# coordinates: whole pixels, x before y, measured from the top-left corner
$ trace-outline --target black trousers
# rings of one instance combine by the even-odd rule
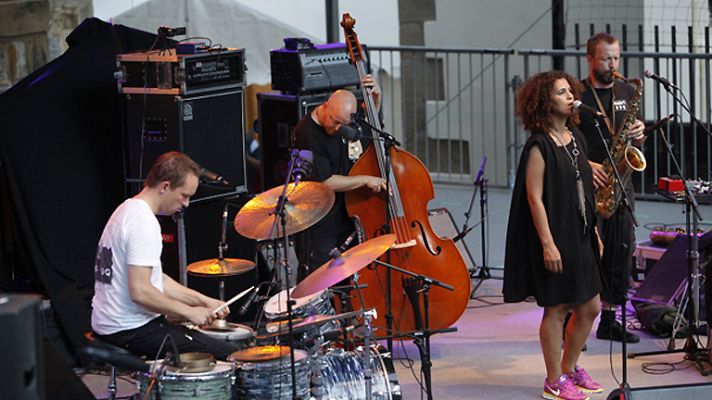
[[[212,354],[216,359],[226,360],[228,356],[239,349],[236,345],[229,342],[211,337],[199,331],[190,329],[184,326],[168,322],[164,316],[160,316],[140,327],[115,333],[110,335],[94,335],[100,340],[123,348],[139,356],[144,356],[150,360],[165,357],[166,351],[172,351],[170,340],[166,340],[160,354],[158,354],[161,344],[166,336],[170,334],[180,353],[191,352],[206,352]]]
[[[600,271],[602,287],[600,295],[603,302],[615,305],[624,304],[630,283],[632,263],[632,256],[635,246],[635,236],[634,227],[627,208],[621,207],[608,219],[598,218],[598,230],[602,237],[604,248]]]

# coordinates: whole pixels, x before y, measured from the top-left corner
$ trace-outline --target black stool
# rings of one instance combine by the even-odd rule
[[[108,352],[112,354],[134,357],[134,355],[128,351],[120,347],[102,341],[94,336],[94,332],[86,332],[84,335],[89,345]],[[109,368],[109,382],[107,388],[107,400],[115,400],[117,392],[116,370],[116,366],[108,362],[104,362]]]

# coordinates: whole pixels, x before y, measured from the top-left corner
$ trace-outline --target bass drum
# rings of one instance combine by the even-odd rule
[[[322,356],[317,357],[312,368],[312,395],[317,399],[365,400],[364,355],[364,349],[360,347],[353,351],[345,351],[341,349],[334,349]],[[370,350],[370,366],[372,385],[372,400],[402,400],[401,391],[390,354],[384,351],[379,351],[378,346],[372,346]]]

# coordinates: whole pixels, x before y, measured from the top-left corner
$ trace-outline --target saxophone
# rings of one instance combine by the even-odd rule
[[[618,172],[621,178],[623,188],[629,183],[634,171],[640,172],[646,168],[646,159],[640,150],[630,144],[630,139],[626,138],[625,133],[636,121],[643,89],[642,81],[636,78],[628,79],[614,70],[612,75],[616,78],[632,84],[636,87],[635,95],[628,104],[627,112],[620,130],[612,138],[611,154]],[[610,218],[618,208],[622,195],[620,187],[616,182],[616,178],[610,161],[607,157],[602,164],[603,169],[609,177],[605,185],[598,188],[595,193],[596,210],[599,215],[605,218]]]

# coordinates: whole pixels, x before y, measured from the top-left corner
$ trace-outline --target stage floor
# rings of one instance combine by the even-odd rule
[[[502,304],[501,289],[502,280],[488,278],[476,292],[477,299],[471,300],[467,309],[456,324],[457,332],[438,335],[432,338],[432,374],[434,399],[540,399],[545,373],[538,340],[538,327],[542,310],[534,303]],[[703,376],[683,358],[683,353],[627,359],[628,383],[633,388],[652,386],[703,383],[712,384],[712,376]],[[595,339],[595,331],[587,341],[588,349],[581,357],[580,362],[594,378],[605,386],[605,393],[590,397],[603,399],[618,386],[622,378],[621,344]],[[501,267],[504,257],[504,242],[511,192],[505,189],[490,189],[489,194],[489,215],[486,226],[489,238],[487,257],[494,277],[501,276]],[[684,223],[683,205],[664,202],[640,201],[636,203],[636,213],[640,226],[636,232],[638,241],[646,241],[649,230],[645,227],[657,224]],[[420,361],[417,349],[410,341],[394,342],[394,355],[401,360],[407,356],[413,360],[411,373],[406,361],[395,361],[397,374],[405,399],[416,399],[420,397],[420,388],[413,374],[419,377]],[[472,188],[440,186],[436,188],[437,198],[428,205],[430,209],[445,207],[450,211],[458,227],[463,226]],[[629,345],[628,352],[643,352],[667,349],[668,340],[653,337],[643,332],[637,332],[641,337],[640,343]],[[482,264],[480,227],[476,227],[465,239],[477,265]],[[84,375],[83,380],[99,398],[105,398],[106,376]],[[119,396],[123,397],[135,392],[135,385],[124,380],[119,380]],[[473,226],[480,217],[478,196],[469,225]],[[701,209],[704,218],[712,220],[712,207],[704,205]],[[647,364],[658,373],[646,373],[642,367]],[[708,338],[703,336],[699,338],[704,347]],[[681,348],[684,342],[677,339],[676,348]]]

